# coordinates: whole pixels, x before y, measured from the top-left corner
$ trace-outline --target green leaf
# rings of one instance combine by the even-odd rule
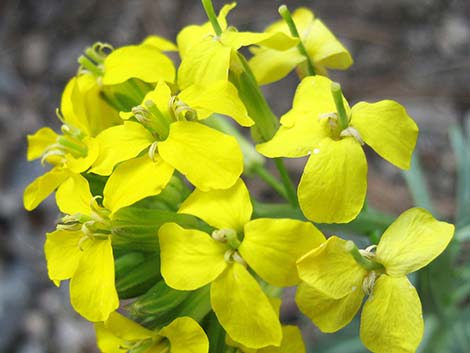
[[[456,222],[458,228],[468,225],[470,225],[470,177],[470,142],[469,138],[465,136],[464,131],[456,125],[452,125],[449,130],[450,141],[457,161],[457,188],[456,192],[457,206]]]
[[[424,177],[419,158],[416,152],[412,158],[410,170],[404,171],[403,170],[403,174],[407,183],[413,199],[415,206],[424,208],[428,210],[434,214],[431,200],[429,192],[428,193],[427,183]]]

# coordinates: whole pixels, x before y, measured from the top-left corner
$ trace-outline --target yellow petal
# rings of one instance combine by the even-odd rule
[[[88,181],[83,176],[75,174],[73,175],[60,185],[56,193],[56,202],[60,211],[66,214],[72,214],[79,213],[90,216],[91,212],[90,204],[93,197],[90,191]]]
[[[119,299],[115,288],[114,265],[114,261],[110,238],[103,240],[93,240],[88,247],[84,249],[78,266],[75,273],[70,282],[70,297],[71,303],[76,311],[88,320],[94,322],[107,320],[111,312],[115,311],[119,305]]]
[[[235,138],[220,132],[197,122],[178,121],[171,124],[168,139],[159,143],[158,148],[159,153],[163,160],[170,164],[187,177],[190,182],[198,188],[205,191],[213,189],[225,189],[231,187],[236,181],[243,171],[243,156],[240,148]]]
[[[317,19],[312,23],[308,33],[304,39],[303,37],[303,42],[309,56],[312,58],[313,62],[332,69],[346,69],[353,64],[353,59],[348,51],[334,35],[324,24],[321,20]]]
[[[104,323],[100,322],[94,324],[96,339],[98,347],[102,353],[124,353],[128,352],[128,348],[125,347],[125,343],[119,338],[114,335],[109,329],[105,327]]]
[[[177,39],[177,43],[179,50],[180,55],[183,60],[186,55],[191,49],[195,45],[210,36],[216,36],[212,26],[210,22],[206,22],[205,24],[201,25],[192,25],[184,27],[178,34]],[[227,29],[227,22],[226,18],[228,14],[236,5],[236,3],[229,4],[225,4],[220,11],[218,17],[218,21],[223,32]]]
[[[270,284],[281,287],[291,286],[295,285],[300,281],[297,273],[296,262],[299,258],[325,241],[323,234],[314,226],[311,223],[288,219],[257,219],[249,222],[245,226],[245,235],[239,250],[240,254],[254,271]]]
[[[42,155],[49,146],[55,143],[58,136],[53,130],[47,127],[45,127],[40,129],[32,135],[27,136],[28,145],[27,156],[27,160],[30,161],[38,158],[42,156]]]
[[[313,123],[317,123],[325,114],[332,113],[337,111],[331,92],[331,87],[332,81],[328,78],[319,75],[315,76],[309,76],[303,79],[297,88],[293,102],[293,110],[296,114],[285,114],[281,119],[281,124],[289,127],[293,125],[297,120],[302,118],[307,119]],[[349,105],[345,98],[343,96],[343,101],[347,115],[350,110]]]
[[[367,161],[361,145],[352,136],[336,141],[326,137],[317,144],[308,160],[301,178],[298,189],[299,204],[305,216],[312,221],[320,223],[346,223],[354,219],[359,213],[363,206],[366,194],[367,184]]]
[[[372,294],[366,302],[363,309],[361,318],[360,337],[366,347],[376,353],[387,353],[391,352],[408,353],[414,353],[419,345],[423,334],[423,322],[421,304],[420,300],[416,291],[406,277],[393,278],[386,275],[381,275],[375,284]]]
[[[148,45],[153,47],[156,49],[163,51],[178,51],[178,49],[174,43],[162,37],[155,35],[151,35],[147,37],[146,37],[144,41],[141,43],[144,45]]]
[[[230,64],[231,48],[225,46],[210,36],[191,47],[191,49],[184,57],[178,70],[178,85],[183,89],[195,83],[202,85],[206,85],[212,82],[223,80],[228,80],[228,72]]]
[[[256,145],[256,150],[265,156],[272,158],[279,157],[288,157],[293,158],[306,156],[311,154],[320,141],[328,135],[328,130],[327,132],[313,115],[311,119],[307,118],[307,113],[293,109],[289,113],[289,119],[295,119],[296,123],[292,126],[281,126],[272,139],[267,142]]]
[[[125,341],[131,342],[145,339],[150,338],[154,335],[153,331],[149,330],[124,316],[117,312],[112,312],[109,316],[105,323],[106,328],[110,330],[115,336]]]
[[[85,137],[82,141],[86,144],[87,150],[87,155],[84,157],[80,157],[76,158],[70,154],[67,154],[66,157],[67,161],[66,166],[69,169],[74,173],[80,173],[86,171],[93,163],[97,158],[99,154],[99,144],[97,140],[93,138],[89,137]]]
[[[408,115],[404,107],[396,102],[389,100],[384,100],[373,104],[362,102],[356,104],[351,111],[351,126],[357,129],[365,143],[371,146],[378,154],[391,163],[402,169],[409,169],[411,161],[411,157],[416,144],[418,133],[418,128],[416,124]]]
[[[286,76],[298,65],[307,59],[300,53],[296,47],[288,50],[282,51],[271,49],[264,49],[256,50],[254,56],[249,60],[249,64],[257,81],[261,85],[268,84],[280,80]]]
[[[298,44],[298,39],[284,33],[278,32],[256,33],[250,32],[224,31],[220,37],[220,41],[225,45],[230,47],[234,50],[237,50],[242,47],[256,44],[259,45],[278,50],[286,50],[295,46]]]
[[[454,225],[436,220],[428,211],[418,208],[412,208],[401,214],[389,227],[382,236],[378,245],[376,253],[376,260],[385,266],[387,274],[394,277],[400,277],[412,272],[416,271],[428,264],[441,254],[447,246],[452,238],[454,233]]]
[[[68,170],[61,168],[53,168],[53,169],[41,176],[36,179],[30,184],[26,188],[24,192],[23,199],[25,209],[29,211],[33,210],[59,186],[63,182],[70,176],[70,172]]]
[[[177,44],[179,51],[180,56],[183,61],[187,55],[193,47],[202,41],[207,37],[214,34],[211,24],[208,22],[203,25],[190,25],[185,27],[178,33],[177,38]]]
[[[44,247],[45,255],[47,262],[47,266],[49,278],[57,284],[62,280],[70,279],[74,275],[82,253],[79,247],[79,242],[83,235],[82,231],[72,231],[56,230],[55,232],[48,233]]]
[[[130,159],[136,156],[143,150],[154,142],[155,140],[151,133],[143,126],[135,122],[127,121],[122,125],[113,127],[106,130],[99,134],[96,138],[100,146],[100,154],[89,172],[101,175],[110,175],[115,165],[120,162]]]
[[[251,126],[254,124],[253,120],[249,117],[246,109],[238,94],[236,87],[228,81],[217,81],[205,86],[197,85],[193,85],[182,91],[178,96],[181,100],[197,111],[199,121],[204,119],[215,113],[222,114],[231,117],[242,126]]]
[[[126,46],[115,50],[105,59],[104,66],[103,85],[113,85],[125,82],[129,79],[136,78],[149,83],[157,82],[161,80],[171,82],[173,82],[175,75],[175,69],[172,61],[158,50],[151,46],[146,45]]]
[[[226,245],[213,239],[206,233],[196,230],[187,230],[174,223],[168,223],[159,228],[159,237],[161,253],[161,273],[167,284],[171,287],[180,290],[194,290],[203,286],[211,282],[221,274],[227,265],[224,259],[224,255],[228,248]]]
[[[280,347],[268,347],[259,349],[256,353],[305,353],[306,351],[302,336],[300,329],[296,326],[290,325],[282,326],[283,336]]]
[[[218,229],[232,229],[238,232],[242,231],[245,224],[250,220],[253,209],[251,202],[249,193],[243,181],[240,178],[231,188],[224,190],[214,190],[207,192],[196,189],[191,194],[183,203],[180,207],[179,212],[193,215],[200,218],[210,225]]]
[[[164,117],[168,117],[170,120],[170,115],[169,104],[170,100],[173,95],[171,89],[168,84],[163,81],[159,81],[156,86],[154,90],[147,93],[143,101],[144,103],[149,100],[152,100]]]
[[[299,277],[310,286],[330,297],[334,299],[340,299],[351,293],[361,290],[364,277],[367,275],[367,271],[359,265],[345,248],[346,241],[333,235],[324,243],[304,256],[297,262]]]
[[[84,132],[85,132],[90,136],[95,136],[107,128],[112,126],[122,124],[122,121],[119,116],[117,111],[102,98],[102,86],[97,82],[97,78],[91,74],[84,74],[77,77],[74,89],[71,96],[74,113],[81,122],[85,128]]]
[[[122,208],[130,205],[146,197],[159,194],[168,183],[173,173],[174,168],[165,162],[157,155],[155,155],[155,161],[151,160],[148,155],[146,155],[124,162],[117,167],[109,178],[105,186],[103,194],[104,196],[104,206],[113,213]]]
[[[296,302],[301,312],[310,318],[317,327],[323,332],[329,333],[338,331],[349,323],[354,317],[359,310],[363,300],[364,294],[360,286],[353,292],[339,299],[334,299],[317,290],[313,287],[309,286],[303,281],[297,288],[296,298]]]
[[[79,129],[84,133],[89,136],[91,133],[88,123],[87,117],[84,111],[84,106],[83,101],[84,99],[83,94],[80,90],[77,81],[79,80],[79,76],[75,76],[68,82],[62,94],[61,101],[60,110],[62,114],[64,120],[67,124]]]
[[[227,4],[223,5],[223,6],[219,12],[219,14],[217,18],[222,30],[224,31],[226,30],[228,25],[226,19],[228,15],[236,6],[237,5],[236,2],[234,2]]]
[[[189,317],[179,317],[163,328],[159,332],[159,334],[165,336],[170,341],[171,353],[207,353],[209,349],[209,341],[204,331],[196,321]]]
[[[282,332],[278,317],[266,295],[261,289],[258,283],[243,266],[235,262],[228,267],[211,285],[211,301],[212,307],[220,323],[226,331],[235,341],[252,348],[260,348],[270,345],[279,346],[282,338]]]

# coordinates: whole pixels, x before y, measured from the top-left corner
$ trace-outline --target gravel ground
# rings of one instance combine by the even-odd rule
[[[42,249],[45,232],[52,228],[58,213],[52,200],[48,200],[35,211],[28,214],[22,208],[21,197],[23,188],[43,171],[39,164],[25,162],[25,135],[45,125],[59,127],[54,111],[59,103],[61,91],[67,81],[76,71],[76,59],[84,48],[96,41],[107,41],[117,46],[140,41],[150,32],[174,39],[178,29],[187,24],[204,22],[204,15],[198,1],[170,0],[131,0],[127,1],[95,0],[64,1],[58,0],[2,0],[0,7],[0,242],[0,352],[43,353],[95,352],[94,336],[91,326],[72,312],[68,303],[66,286],[58,290],[48,281]],[[455,160],[451,153],[447,133],[450,124],[461,124],[466,117],[470,120],[470,2],[465,0],[398,0],[394,1],[368,0],[351,0],[307,1],[285,1],[291,10],[300,5],[309,7],[330,26],[352,52],[355,63],[348,72],[333,72],[332,76],[343,84],[345,93],[352,101],[391,98],[401,101],[419,124],[421,131],[418,148],[437,210],[444,216],[451,217],[454,211],[454,188]],[[411,206],[411,199],[400,172],[370,153],[369,198],[371,204],[382,210],[397,214]],[[261,30],[276,18],[280,1],[241,1],[231,17],[231,23],[241,28]],[[276,112],[281,113],[289,109],[296,82],[292,76],[281,84],[265,88]],[[303,166],[303,160],[289,162],[292,175],[299,176]],[[216,8],[224,3],[215,0]]]

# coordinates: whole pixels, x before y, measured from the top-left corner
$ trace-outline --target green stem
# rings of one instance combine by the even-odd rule
[[[211,0],[202,0],[202,4],[209,20],[210,21],[216,35],[219,36],[221,35],[222,31],[221,27],[219,23]]]
[[[336,82],[332,82],[331,85],[331,92],[333,96],[339,118],[339,122],[340,124],[341,130],[343,130],[347,128],[349,124],[347,114],[344,105],[343,96],[340,84]]]
[[[287,195],[286,190],[283,184],[280,182],[261,165],[258,165],[254,167],[252,171],[275,190],[279,195],[286,199],[288,199]]]
[[[345,245],[346,251],[348,251],[359,265],[368,271],[379,270],[383,270],[383,265],[368,259],[361,254],[355,244],[351,241],[347,241]]]
[[[278,10],[279,13],[286,23],[287,24],[292,35],[300,40],[297,46],[299,52],[306,58],[307,64],[308,74],[313,77],[316,73],[313,65],[305,47],[302,41],[294,21],[293,20],[290,12],[286,5],[281,5]]]
[[[282,181],[286,192],[287,198],[291,205],[296,208],[298,207],[298,201],[297,196],[296,189],[293,183],[283,162],[283,158],[275,158],[274,161],[276,166],[278,170]]]
[[[255,121],[255,125],[251,129],[252,137],[255,142],[264,142],[270,140],[274,135],[278,128],[279,124],[278,119],[271,109],[262,92],[250,67],[245,58],[241,53],[237,53],[237,58],[242,68],[241,73],[237,73],[232,70],[229,73],[229,80],[237,87],[240,98],[245,105],[247,109],[249,116]]]

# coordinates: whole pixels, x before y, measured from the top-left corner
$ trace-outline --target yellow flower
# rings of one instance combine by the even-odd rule
[[[57,204],[61,212],[67,214],[58,225],[56,231],[47,234],[45,249],[49,278],[58,286],[62,280],[70,279],[70,296],[72,305],[76,311],[89,320],[94,322],[106,320],[111,312],[118,307],[119,301],[115,286],[114,260],[113,255],[111,233],[111,220],[115,212],[120,209],[120,200],[125,197],[131,190],[127,184],[110,186],[106,185],[104,193],[103,207],[99,206],[95,198],[91,194],[87,180],[80,175],[73,175],[61,185],[56,194]]]
[[[27,157],[29,161],[40,158],[42,163],[52,164],[52,169],[32,182],[24,191],[24,205],[27,210],[33,210],[49,195],[66,180],[75,174],[85,172],[98,157],[99,149],[98,143],[93,137],[94,128],[100,119],[95,115],[89,115],[89,111],[84,110],[86,106],[80,87],[84,81],[79,78],[74,78],[69,81],[62,95],[61,108],[62,114],[57,113],[62,122],[62,135],[58,134],[48,127],[42,128],[32,135],[28,135],[28,148]]]
[[[347,50],[330,31],[320,19],[314,17],[314,14],[309,10],[305,8],[299,8],[293,13],[292,17],[308,55],[315,68],[317,73],[327,75],[326,68],[339,69],[347,69],[353,62],[351,55]],[[295,68],[305,64],[307,58],[302,55],[296,47],[281,51],[265,47],[261,44],[259,48],[251,48],[254,55],[250,60],[249,64],[259,84],[268,84],[281,79]],[[282,19],[269,26],[265,31],[267,33],[280,33],[291,34],[288,26]]]
[[[177,36],[177,43],[182,61],[178,71],[178,85],[183,88],[195,83],[203,85],[220,80],[228,80],[229,69],[240,64],[237,63],[235,52],[242,47],[257,44],[278,50],[285,50],[296,45],[298,40],[280,32],[266,33],[239,32],[227,25],[226,16],[237,5],[233,3],[224,6],[221,10],[217,19],[222,33],[216,34],[209,21],[203,25],[193,25],[185,27]]]
[[[198,122],[215,112],[230,116],[243,125],[251,125],[252,121],[248,116],[244,106],[238,97],[236,89],[227,81],[219,81],[205,87],[191,86],[174,96],[168,86],[160,81],[155,90],[147,94],[141,106],[135,107],[132,113],[122,113],[123,118],[135,117],[139,122],[127,121],[121,126],[117,126],[106,130],[97,137],[101,153],[90,171],[103,175],[111,174],[107,186],[124,183],[130,187],[127,197],[121,200],[121,207],[129,205],[147,196],[158,194],[168,182],[175,169],[183,173],[192,184],[204,190],[228,188],[234,184],[243,171],[243,157],[239,146],[235,138],[204,125]],[[147,149],[149,154],[134,158]],[[122,163],[112,172],[115,165],[123,161],[127,161]]]
[[[299,204],[306,217],[314,222],[325,223],[345,223],[355,218],[362,208],[366,194],[367,184],[367,161],[361,144],[366,143],[385,159],[396,166],[403,169],[409,168],[412,153],[417,140],[418,128],[414,121],[409,117],[404,107],[394,101],[385,100],[374,103],[359,102],[350,109],[338,86],[326,77],[317,76],[304,78],[296,91],[292,109],[281,118],[281,127],[270,141],[257,145],[257,151],[268,157],[301,157],[310,155],[306,165],[298,187]]]
[[[209,349],[209,343],[206,335],[197,322],[189,317],[180,317],[175,319],[171,323],[157,331],[152,331],[147,329],[122,315],[114,311],[104,323],[96,323],[95,328],[98,348],[104,353],[124,353],[129,351],[134,348],[143,353],[207,353]]]
[[[288,219],[258,219],[250,221],[252,210],[249,193],[240,179],[231,189],[205,192],[196,189],[181,206],[179,212],[197,216],[216,229],[211,235],[198,230],[185,229],[174,223],[167,223],[160,228],[159,235],[161,254],[161,274],[170,287],[181,290],[193,290],[211,283],[211,305],[220,323],[233,340],[251,348],[260,348],[268,346],[280,346],[282,337],[282,332],[278,317],[269,300],[254,277],[248,270],[248,266],[265,281],[276,286],[291,286],[300,282],[295,267],[296,260],[308,251],[324,241],[324,237],[311,223]]]
[[[420,300],[415,289],[405,275],[420,269],[428,264],[444,251],[453,236],[454,226],[434,219],[430,213],[423,209],[414,208],[405,212],[386,230],[374,253],[372,247],[365,250],[358,250],[353,243],[333,236],[328,241],[304,256],[298,262],[299,275],[303,282],[299,287],[296,299],[300,309],[324,332],[334,332],[348,324],[359,310],[365,295],[369,295],[362,311],[360,333],[361,338],[367,348],[376,353],[397,352],[410,353],[415,352],[423,333],[423,320]]]

